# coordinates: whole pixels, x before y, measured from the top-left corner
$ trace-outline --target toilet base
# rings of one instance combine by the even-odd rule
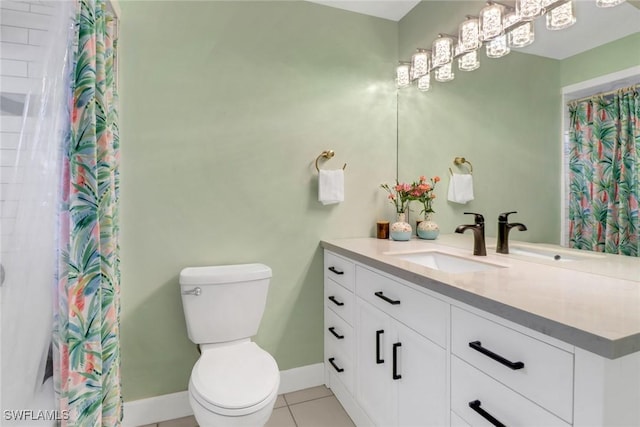
[[[195,417],[200,427],[263,427],[267,422],[272,414],[274,405],[277,398],[277,393],[272,397],[270,402],[258,411],[248,414],[240,416],[230,416],[218,414],[209,410],[200,404],[189,391],[189,402]]]

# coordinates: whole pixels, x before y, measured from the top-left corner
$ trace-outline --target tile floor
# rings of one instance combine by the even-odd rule
[[[331,391],[324,386],[319,386],[278,396],[272,415],[265,427],[355,427],[353,423]],[[139,427],[198,427],[195,418],[192,416]]]

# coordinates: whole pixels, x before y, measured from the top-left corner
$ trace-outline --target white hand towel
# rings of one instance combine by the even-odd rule
[[[323,205],[334,204],[344,201],[344,172],[342,169],[334,170],[323,170],[325,169],[319,171],[319,176],[318,199]]]
[[[474,200],[473,183],[473,178],[471,174],[459,174],[453,173],[450,178],[448,193],[448,200],[455,203],[464,204],[470,201]]]

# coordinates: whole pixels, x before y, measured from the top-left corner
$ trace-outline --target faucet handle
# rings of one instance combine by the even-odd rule
[[[508,216],[511,214],[515,214],[518,212],[516,211],[512,211],[510,212],[506,212],[499,214],[498,219],[499,222],[508,222]]]
[[[482,214],[471,212],[464,212],[464,214],[470,215],[474,215],[475,217],[475,224],[484,224],[484,217]]]

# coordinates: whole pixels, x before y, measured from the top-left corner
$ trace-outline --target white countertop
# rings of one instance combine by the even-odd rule
[[[585,259],[567,262],[540,259],[516,254],[503,255],[495,253],[495,239],[487,238],[487,256],[472,256],[473,235],[440,235],[436,241],[413,239],[407,242],[399,242],[369,238],[353,238],[321,241],[324,248],[419,285],[608,358],[617,358],[640,350],[640,258],[572,250],[558,246],[510,241],[510,246],[552,248],[562,255],[576,254]],[[426,251],[432,250],[476,261],[484,262],[505,267],[465,273],[449,273],[429,268],[394,257],[390,253]]]

